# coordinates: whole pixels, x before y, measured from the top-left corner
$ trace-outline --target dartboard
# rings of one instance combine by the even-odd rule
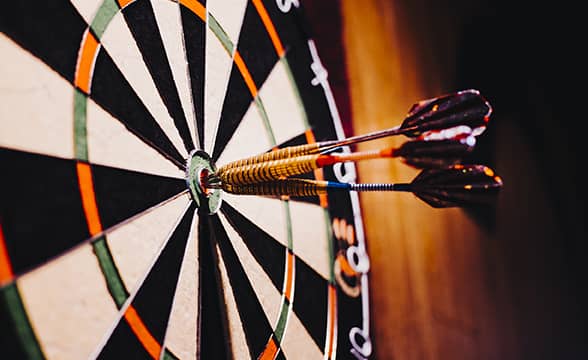
[[[152,0],[57,0],[36,2],[8,1],[0,9],[0,167],[0,320],[2,352],[8,358],[84,359],[89,358],[219,359],[224,358],[366,358],[370,356],[368,262],[357,195],[346,193],[294,198],[233,195],[202,187],[202,174],[212,172],[224,163],[288,146],[343,137],[343,131],[324,69],[298,0]],[[318,170],[306,176],[320,180],[354,181],[356,173],[352,163]]]

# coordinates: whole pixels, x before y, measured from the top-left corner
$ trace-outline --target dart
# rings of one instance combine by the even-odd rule
[[[397,191],[410,192],[434,208],[459,207],[465,207],[471,205],[491,203],[502,186],[502,180],[488,167],[481,165],[455,165],[442,169],[425,169],[410,183],[389,184],[385,183],[343,183],[328,181],[322,181],[292,178],[267,182],[243,185],[235,185],[223,183],[214,185],[229,193],[242,195],[281,196],[312,196],[324,194],[335,191],[354,191],[361,192],[384,191]]]
[[[239,166],[220,170],[210,176],[210,182],[218,181],[234,185],[241,185],[271,181],[307,173],[322,167],[344,162],[354,162],[371,159],[400,157],[409,165],[419,168],[442,167],[458,163],[465,154],[471,152],[476,142],[471,129],[465,125],[459,127],[437,131],[431,131],[424,134],[417,139],[406,142],[398,148],[389,148],[378,150],[338,154],[322,154],[306,155]]]
[[[220,167],[220,171],[235,167],[319,153],[327,153],[341,147],[391,136],[402,135],[413,138],[421,136],[428,132],[434,132],[464,126],[470,128],[474,136],[480,135],[485,129],[493,109],[485,98],[480,95],[479,91],[471,89],[459,92],[421,101],[413,105],[408,114],[400,126],[390,128],[366,134],[354,136],[341,140],[332,140],[284,148],[259,155],[231,162]]]
[[[404,135],[410,137],[417,137],[427,131],[447,129],[463,125],[473,129],[475,135],[481,134],[485,129],[490,117],[492,109],[488,102],[483,98],[477,90],[465,90],[455,93],[421,101],[413,105],[403,122],[400,126],[361,135],[350,137],[346,139],[330,141],[320,143],[320,151],[324,153],[336,148],[395,135]]]

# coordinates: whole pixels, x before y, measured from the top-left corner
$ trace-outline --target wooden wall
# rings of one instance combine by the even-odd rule
[[[585,227],[572,220],[575,229],[566,228],[570,217],[582,216],[584,208],[581,201],[570,200],[554,207],[554,197],[554,184],[574,186],[574,172],[544,180],[545,165],[538,155],[537,146],[549,146],[551,157],[570,157],[570,150],[547,141],[539,144],[530,141],[520,114],[532,104],[519,110],[517,102],[503,95],[514,93],[512,86],[522,86],[520,95],[526,100],[532,93],[528,78],[518,79],[519,69],[489,69],[482,66],[526,65],[521,59],[501,60],[505,56],[526,56],[515,44],[504,32],[493,35],[471,25],[480,18],[484,26],[517,26],[516,21],[501,23],[497,10],[482,2],[454,2],[365,0],[361,1],[341,0],[342,29],[354,132],[358,134],[399,124],[410,107],[416,101],[464,88],[481,86],[491,102],[496,101],[494,118],[479,144],[480,150],[472,159],[488,162],[504,179],[505,185],[496,207],[473,212],[456,209],[440,210],[430,208],[410,194],[362,194],[361,200],[371,263],[372,337],[375,343],[375,359],[473,359],[578,358],[586,355],[583,277],[578,274],[579,257],[576,252],[584,249]],[[418,172],[397,161],[379,160],[359,164],[360,182],[410,181]],[[390,139],[360,145],[361,151],[396,144],[400,139]],[[533,102],[533,113],[547,125],[553,119]],[[509,81],[497,85],[490,74],[499,74],[498,78]],[[475,48],[463,50],[464,42]],[[473,28],[479,33],[466,33]],[[558,171],[566,171],[561,163]]]

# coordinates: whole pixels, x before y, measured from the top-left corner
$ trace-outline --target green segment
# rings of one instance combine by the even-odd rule
[[[234,45],[224,30],[214,17],[212,14],[208,13],[208,25],[209,27],[221,43],[227,52],[231,55],[233,55]]]
[[[290,305],[286,299],[284,299],[280,310],[280,314],[278,320],[274,333],[275,334],[278,341],[280,343],[284,335],[286,326],[287,324],[287,320],[290,308]]]
[[[272,146],[276,146],[277,145],[276,141],[269,119],[262,101],[260,96],[258,95],[255,99],[255,103],[259,113],[263,121],[269,141]]]
[[[87,134],[86,120],[87,110],[87,96],[82,92],[76,88],[74,91],[74,151],[76,159],[86,161],[88,161]]]
[[[288,240],[287,238],[288,249],[293,250],[293,242],[292,227],[291,214],[289,205],[289,201],[283,201],[284,208],[286,220],[287,234]]]
[[[87,132],[87,95],[75,88],[74,99],[74,151],[76,159],[86,161],[88,161]],[[101,38],[112,19],[120,9],[116,0],[104,0],[98,9],[90,25],[91,29],[98,39]]]
[[[171,351],[164,347],[163,352],[162,360],[179,360],[179,358],[174,355]]]
[[[119,10],[118,3],[114,0],[104,0],[97,12],[90,26],[93,31],[99,40],[110,22],[115,15]]]
[[[280,60],[282,61],[289,79],[292,85],[297,102],[298,108],[302,110],[302,115],[304,122],[305,128],[310,128],[310,124],[308,118],[300,93],[297,86],[290,66],[285,55]]]
[[[11,283],[0,290],[0,301],[2,301],[8,309],[8,313],[10,316],[11,324],[16,332],[17,336],[20,341],[20,345],[26,354],[28,359],[44,359],[44,356],[31,326],[21,299],[19,293],[16,283]],[[2,324],[3,327],[8,327],[7,324]]]
[[[334,268],[333,263],[334,265],[334,251],[333,246],[334,241],[333,232],[330,215],[327,209],[323,209],[324,218],[325,218],[327,238],[328,250],[328,258],[330,266],[329,267],[329,282],[335,286]]]
[[[102,272],[107,283],[108,290],[116,304],[118,309],[120,309],[128,297],[129,294],[116,267],[105,237],[103,236],[93,242],[93,250],[98,260]]]

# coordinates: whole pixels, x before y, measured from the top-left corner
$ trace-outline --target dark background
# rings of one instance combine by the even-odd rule
[[[584,143],[586,115],[581,77],[584,72],[579,54],[587,40],[581,38],[581,10],[563,2],[465,1],[400,0],[391,2],[377,1],[382,8],[392,7],[403,28],[412,34],[415,45],[424,56],[420,57],[418,67],[429,70],[432,82],[441,83],[446,93],[469,88],[478,88],[494,107],[492,120],[485,134],[478,139],[478,146],[468,161],[490,165],[505,181],[496,206],[467,212],[491,235],[484,245],[488,277],[485,285],[496,298],[508,303],[497,322],[514,327],[507,332],[517,334],[513,339],[495,338],[505,359],[588,359],[588,336],[587,283],[584,269],[586,262],[588,236],[585,222],[587,193],[581,173],[585,164]],[[343,120],[351,113],[345,87],[344,51],[334,43],[342,22],[333,8],[345,0],[307,1],[305,5],[334,90]],[[359,4],[356,16],[362,16]],[[497,268],[504,272],[496,277]]]
[[[493,103],[496,126],[490,126],[488,134],[482,140],[472,158],[492,165],[504,179],[505,187],[494,213],[490,211],[474,214],[480,219],[485,219],[494,235],[495,261],[503,262],[506,268],[514,311],[512,315],[518,335],[518,353],[525,359],[573,359],[588,358],[587,327],[585,260],[588,236],[586,229],[586,194],[582,173],[585,156],[583,149],[584,125],[583,102],[579,95],[582,91],[577,47],[581,43],[577,38],[574,10],[557,3],[546,2],[528,3],[479,1],[468,4],[473,7],[461,16],[461,24],[455,27],[457,38],[454,84],[456,88],[476,87]]]

